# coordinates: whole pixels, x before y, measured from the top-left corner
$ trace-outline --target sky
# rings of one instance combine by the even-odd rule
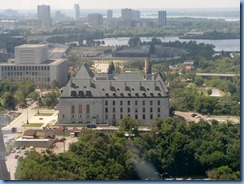
[[[240,0],[0,0],[0,9],[36,9],[38,5],[46,4],[44,5],[50,5],[51,9],[73,9],[73,4],[79,4],[81,9],[112,9],[131,8],[135,9],[154,8],[158,9],[179,8],[228,8],[226,7],[235,8],[240,8]]]

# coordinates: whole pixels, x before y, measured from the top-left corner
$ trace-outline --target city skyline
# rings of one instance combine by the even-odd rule
[[[155,8],[160,9],[175,8],[236,8],[240,7],[240,1],[238,0],[209,0],[202,1],[190,0],[183,0],[185,1],[179,0],[164,1],[154,0],[149,1],[147,0],[135,0],[131,1],[127,0],[121,1],[103,0],[94,0],[90,1],[80,0],[74,0],[64,1],[61,3],[57,0],[34,0],[36,1],[30,0],[0,0],[0,9],[36,9],[37,5],[41,5],[43,4],[50,5],[52,9],[73,9],[74,4],[80,4],[80,9],[111,9],[134,8],[140,9]]]

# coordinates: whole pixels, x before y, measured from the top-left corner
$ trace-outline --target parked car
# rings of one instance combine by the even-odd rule
[[[17,153],[15,156],[15,159],[18,159],[19,157],[19,155]]]
[[[97,126],[93,124],[89,124],[85,127],[90,128],[97,128]]]
[[[192,117],[196,117],[198,115],[196,113],[192,113],[191,115]]]
[[[21,146],[20,149],[23,149],[21,150],[25,149],[25,146]]]
[[[24,155],[28,155],[29,151],[27,150],[25,150],[24,153]]]
[[[16,149],[16,153],[21,153],[21,150],[20,149]]]
[[[17,129],[16,133],[22,133],[22,131],[18,130]]]

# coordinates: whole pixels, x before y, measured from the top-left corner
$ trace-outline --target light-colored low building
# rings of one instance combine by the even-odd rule
[[[15,48],[15,60],[8,63],[4,63],[0,64],[0,79],[8,79],[13,80],[17,82],[22,82],[30,80],[34,82],[37,88],[47,88],[52,87],[52,83],[56,80],[60,86],[65,85],[68,79],[67,66],[67,59],[57,59],[49,60],[49,56],[48,53],[49,49],[48,45],[38,44],[25,44]]]
[[[168,90],[160,74],[151,74],[151,70],[146,63],[147,72],[145,74],[132,72],[126,72],[114,77],[114,67],[113,65],[108,68],[108,74],[94,74],[88,65],[84,64],[79,71],[76,76],[69,81],[65,88],[63,88],[59,102],[59,122],[62,124],[102,124],[104,123],[114,125],[118,125],[124,117],[130,117],[141,121],[141,125],[151,125],[155,118],[165,118],[169,117],[169,111],[170,107]]]

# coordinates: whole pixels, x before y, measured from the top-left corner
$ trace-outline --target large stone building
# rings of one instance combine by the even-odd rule
[[[59,122],[62,124],[100,124],[104,123],[114,125],[118,125],[124,117],[130,117],[141,121],[141,125],[149,125],[153,122],[155,118],[165,118],[169,116],[169,111],[170,107],[168,90],[160,74],[152,74],[150,65],[148,60],[146,60],[145,65],[146,72],[143,75],[142,73],[128,72],[122,73],[117,76],[114,76],[114,72],[115,68],[112,62],[109,67],[107,75],[98,74],[94,74],[86,63],[83,65],[75,77],[71,79],[62,91],[59,103]]]
[[[45,44],[27,44],[19,46],[15,47],[15,58],[14,62],[0,64],[0,79],[8,79],[13,80],[19,82],[23,82],[29,80],[33,81],[37,88],[47,88],[51,87],[53,82],[57,81],[60,86],[64,85],[67,81],[67,59],[57,59],[49,60],[49,46]]]

